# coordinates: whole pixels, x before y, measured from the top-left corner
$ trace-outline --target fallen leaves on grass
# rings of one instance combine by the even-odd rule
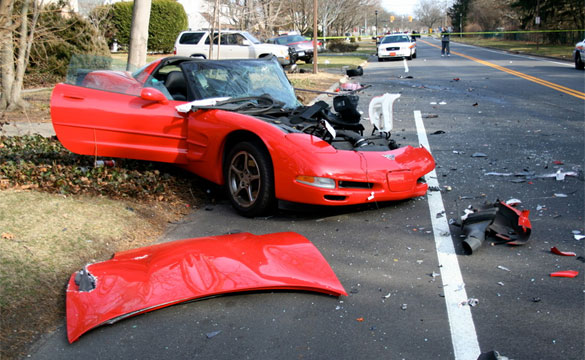
[[[79,194],[100,195],[115,199],[135,199],[165,201],[172,202],[190,192],[192,175],[169,165],[151,162],[121,159],[116,161],[116,165],[112,167],[104,166],[98,167],[94,166],[95,158],[90,156],[83,156],[74,154],[65,149],[56,138],[45,138],[39,135],[15,137],[0,136],[0,189],[10,188],[23,190],[30,189],[37,189],[41,191],[66,195]]]

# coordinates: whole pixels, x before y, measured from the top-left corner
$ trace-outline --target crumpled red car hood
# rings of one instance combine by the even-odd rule
[[[315,291],[336,296],[347,294],[329,265],[315,246],[303,236],[293,232],[285,232],[263,235],[244,233],[182,240],[159,244],[117,253],[108,261],[87,265],[84,269],[71,275],[67,288],[67,330],[69,342],[75,341],[84,333],[97,326],[113,323],[124,318],[186,301],[230,292],[275,289],[289,289]]]

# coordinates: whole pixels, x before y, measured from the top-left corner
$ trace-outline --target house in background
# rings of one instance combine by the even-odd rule
[[[188,18],[188,25],[190,29],[202,29],[209,28],[210,26],[209,16],[212,12],[207,2],[203,0],[177,0],[184,8]],[[123,1],[125,0],[69,0],[69,5],[70,11],[78,13],[82,15],[87,16],[94,7],[110,4],[117,2]],[[59,0],[50,0],[46,2],[56,2]]]

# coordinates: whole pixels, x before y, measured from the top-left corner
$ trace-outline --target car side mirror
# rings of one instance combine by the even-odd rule
[[[251,44],[249,40],[245,39],[246,40],[242,40],[242,45],[245,46],[250,46]]]
[[[163,104],[167,104],[169,101],[165,95],[160,91],[157,89],[150,87],[146,87],[141,90],[140,97],[145,100],[159,102]]]

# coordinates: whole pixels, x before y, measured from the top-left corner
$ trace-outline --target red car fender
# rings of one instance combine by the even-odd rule
[[[66,291],[67,331],[69,342],[75,341],[84,333],[103,324],[110,324],[125,318],[183,302],[221,294],[244,291],[282,289],[312,291],[338,296],[347,294],[331,268],[316,247],[303,236],[292,232],[258,235],[247,233],[207,237],[169,242],[117,253],[110,260],[89,265],[71,276]]]
[[[188,122],[188,133],[187,138],[189,163],[184,168],[208,180],[220,185],[224,185],[223,172],[223,161],[226,149],[226,141],[231,135],[235,135],[235,141],[242,141],[246,138],[252,137],[258,139],[266,148],[271,158],[275,171],[280,161],[287,159],[286,152],[283,148],[285,132],[262,120],[246,115],[228,111],[218,110],[200,110],[189,114]]]

